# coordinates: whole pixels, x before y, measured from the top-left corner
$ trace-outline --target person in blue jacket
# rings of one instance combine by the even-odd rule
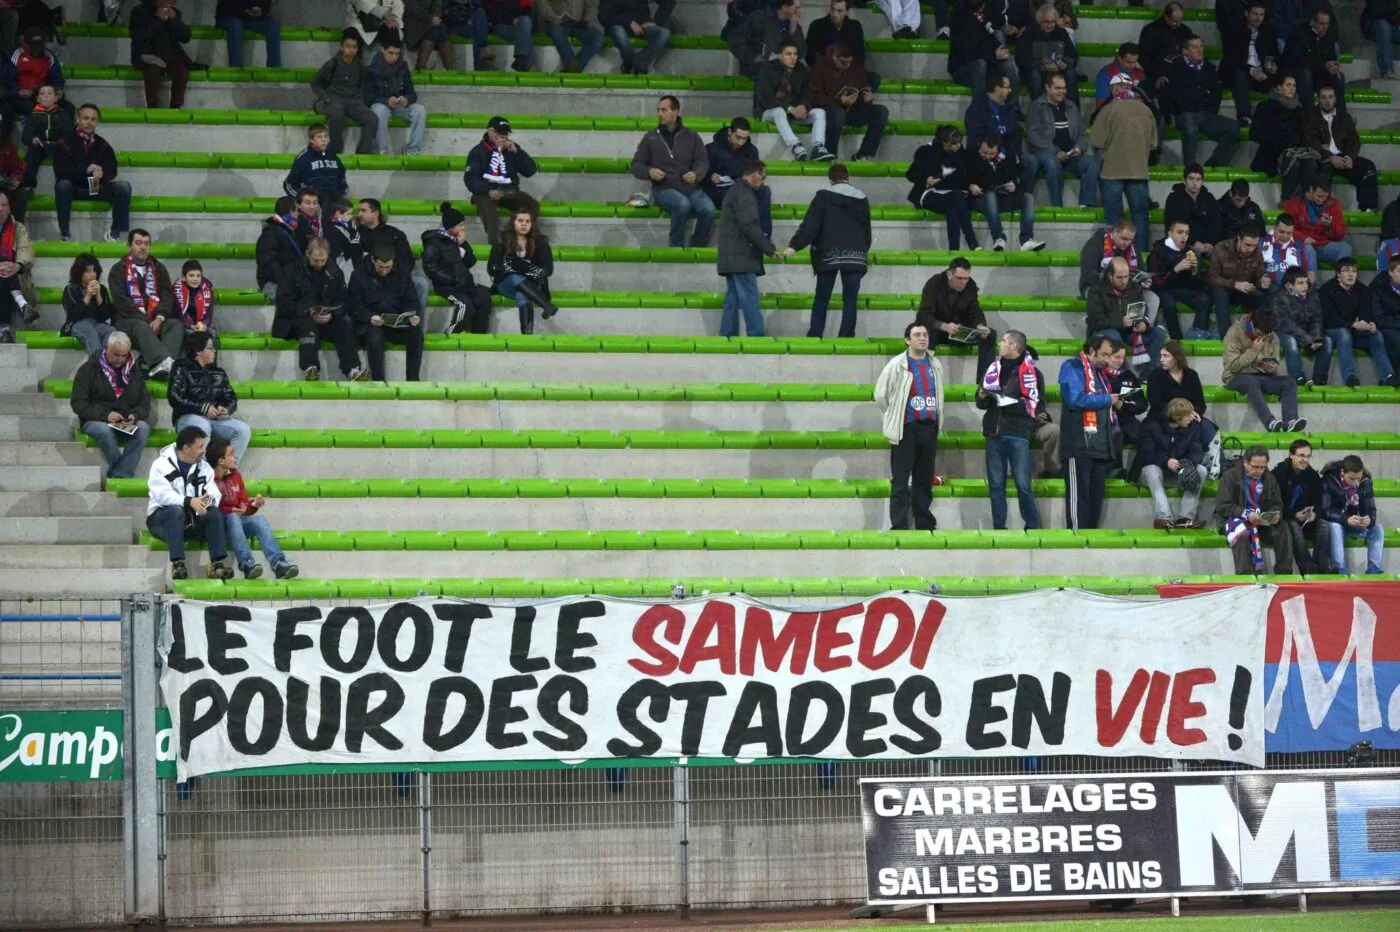
[[[1090,338],[1080,354],[1062,363],[1058,378],[1062,401],[1059,450],[1065,471],[1066,526],[1072,531],[1099,528],[1103,507],[1105,482],[1111,469],[1121,461],[1119,433],[1114,428],[1117,409],[1122,405],[1121,396],[1114,394],[1104,370],[1113,355],[1123,344],[1105,336],[1097,335]]]

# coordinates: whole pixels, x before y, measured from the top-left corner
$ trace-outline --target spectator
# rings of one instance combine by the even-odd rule
[[[134,340],[149,377],[157,379],[168,377],[174,357],[181,352],[184,336],[182,327],[172,323],[167,326],[174,300],[170,277],[164,265],[151,255],[151,238],[149,232],[138,228],[127,234],[128,254],[109,269],[108,284],[113,298],[115,326]]]
[[[58,139],[51,147],[55,180],[55,198],[60,240],[69,241],[71,209],[74,199],[109,201],[112,205],[112,224],[104,239],[109,242],[121,242],[129,226],[129,213],[132,191],[128,182],[117,180],[118,168],[115,154],[109,142],[96,133],[101,113],[95,104],[84,103],[78,110],[76,132]]]
[[[306,190],[314,192],[319,203],[329,210],[331,204],[347,196],[348,186],[345,169],[337,152],[330,147],[330,131],[325,123],[314,123],[307,130],[308,145],[300,151],[294,159],[290,170],[283,183],[283,190],[290,197],[299,199]]]
[[[1181,53],[1188,40],[1194,34],[1184,21],[1184,9],[1182,3],[1172,0],[1165,5],[1161,17],[1146,24],[1141,30],[1138,41],[1142,62],[1152,95],[1156,95],[1169,80],[1172,63]]]
[[[805,59],[815,70],[818,62],[824,58],[829,48],[839,44],[844,45],[855,62],[863,68],[866,62],[867,53],[863,28],[859,20],[849,14],[850,0],[830,0],[828,15],[814,20],[808,28],[806,35],[807,50]]]
[[[533,218],[538,217],[540,203],[520,189],[521,179],[533,177],[538,169],[529,154],[511,138],[511,125],[505,117],[493,116],[481,141],[469,151],[464,180],[489,242],[494,242],[500,237],[499,209],[503,208],[511,214],[521,210],[529,212]]]
[[[229,68],[245,68],[245,59],[243,55],[243,39],[245,31],[251,31],[264,37],[266,44],[266,68],[282,68],[280,40],[280,22],[269,14],[274,0],[217,0],[215,14],[216,25],[225,32]]]
[[[1133,273],[1125,259],[1116,257],[1111,259],[1102,278],[1090,289],[1086,301],[1086,325],[1088,338],[1102,335],[1121,342],[1132,349],[1132,359],[1135,364],[1154,360],[1168,337],[1167,332],[1155,323],[1155,315],[1150,314],[1144,291],[1133,279]]]
[[[27,229],[10,215],[8,197],[0,191],[0,343],[13,343],[17,315],[26,327],[36,322],[39,317],[36,307],[38,303],[31,276],[35,257]]]
[[[1113,428],[1122,399],[1113,394],[1103,370],[1113,352],[1112,341],[1106,337],[1096,337],[1086,343],[1082,352],[1062,363],[1058,377],[1062,403],[1059,452],[1066,465],[1065,490],[1067,526],[1071,531],[1098,528],[1102,517],[1105,481],[1109,472],[1121,459],[1120,434]]]
[[[1331,14],[1325,9],[1316,9],[1307,23],[1299,24],[1286,38],[1283,61],[1284,66],[1296,79],[1299,97],[1307,104],[1311,104],[1315,93],[1325,87],[1333,89],[1336,101],[1345,101],[1345,78],[1338,60],[1335,34],[1331,29]]]
[[[256,258],[256,279],[258,286],[268,301],[275,301],[285,270],[302,262],[305,239],[299,235],[300,222],[297,215],[296,204],[292,197],[284,196],[275,201],[273,214],[265,219],[255,248]]]
[[[977,376],[980,381],[998,351],[997,333],[989,327],[980,304],[978,284],[972,279],[971,266],[967,259],[960,256],[953,259],[945,271],[931,276],[923,287],[916,322],[927,329],[930,351],[947,342],[963,328],[976,329],[978,348]]]
[[[1311,290],[1307,272],[1298,268],[1291,268],[1284,274],[1284,285],[1273,294],[1270,306],[1275,322],[1279,343],[1283,350],[1287,373],[1299,387],[1311,388],[1318,381],[1325,383],[1327,373],[1325,368],[1331,357],[1318,352],[1323,349],[1322,309],[1317,294]],[[1302,371],[1301,356],[1304,352],[1316,355],[1313,378],[1305,378]]]
[[[1164,212],[1164,224],[1169,226],[1178,220],[1186,221],[1189,228],[1188,240],[1192,249],[1202,256],[1208,256],[1214,244],[1223,238],[1219,204],[1213,196],[1204,186],[1203,167],[1189,162],[1184,171],[1183,182],[1174,185],[1166,201]]]
[[[1382,215],[1380,238],[1383,241],[1400,238],[1400,194],[1387,205]]]
[[[1103,372],[1112,394],[1121,396],[1121,406],[1116,409],[1117,417],[1112,428],[1119,434],[1117,448],[1122,452],[1126,445],[1138,443],[1141,423],[1140,417],[1148,411],[1148,404],[1142,389],[1143,382],[1128,363],[1129,345],[1113,339]],[[1110,472],[1110,478],[1122,478],[1126,471],[1116,462]],[[1140,355],[1141,364],[1146,364],[1148,359]]]
[[[1077,109],[1079,101],[1077,68],[1078,64],[1078,52],[1073,38],[1059,23],[1059,15],[1052,5],[1044,4],[1035,12],[1036,28],[1021,37],[1016,44],[1016,65],[1026,83],[1030,99],[1036,101],[1044,95],[1048,79],[1056,74],[1066,80],[1068,97]]]
[[[533,21],[530,13],[531,3],[520,0],[481,0],[472,17],[476,68],[481,70],[495,60],[487,45],[488,36],[493,33],[514,43],[512,69],[516,72],[530,72],[533,64]],[[494,240],[497,231],[492,231],[491,235]]]
[[[217,349],[217,329],[214,325],[215,290],[212,282],[204,277],[202,265],[198,260],[191,259],[182,264],[181,277],[173,282],[172,289],[174,301],[172,306],[174,313],[178,314],[186,336],[192,333],[208,331],[213,337]]]
[[[1045,247],[1045,243],[1034,238],[1035,199],[1031,186],[1018,187],[1018,181],[1024,180],[1024,174],[1015,150],[1003,145],[1001,138],[990,134],[979,142],[977,156],[971,159],[969,167],[971,206],[984,214],[988,224],[992,250],[998,252],[1005,250],[1007,243],[1001,223],[1000,208],[1003,199],[1019,206],[1020,218],[1019,242],[1021,251],[1037,252]]]
[[[378,116],[365,102],[373,82],[366,66],[360,57],[361,42],[359,29],[348,28],[342,33],[338,54],[322,65],[309,84],[315,96],[313,111],[326,117],[329,135],[329,150],[337,155],[344,150],[345,121],[347,116],[359,125],[359,135],[356,148],[356,154],[373,154],[378,132]]]
[[[1368,289],[1357,282],[1357,263],[1350,256],[1336,263],[1336,275],[1319,289],[1324,338],[1314,378],[1319,385],[1326,385],[1333,349],[1338,352],[1343,381],[1349,388],[1361,385],[1355,373],[1354,343],[1362,343],[1368,350],[1379,385],[1396,387],[1400,385],[1387,355],[1386,342],[1372,318],[1371,298]],[[1386,287],[1382,281],[1378,287]]]
[[[175,442],[159,451],[151,467],[148,480],[147,530],[168,546],[172,580],[188,579],[185,551],[186,539],[207,540],[210,560],[205,572],[208,578],[223,580],[231,579],[234,571],[223,563],[226,553],[224,525],[219,509],[220,495],[212,469],[204,459],[207,435],[192,425],[178,432]]]
[[[1249,181],[1238,177],[1232,183],[1225,197],[1217,201],[1221,222],[1221,239],[1234,239],[1244,226],[1254,224],[1262,228],[1264,223],[1263,214],[1259,207],[1250,197]]]
[[[827,50],[818,61],[813,72],[809,94],[813,106],[823,109],[826,119],[825,149],[835,157],[845,125],[867,128],[852,161],[874,161],[885,131],[889,116],[888,108],[876,101],[873,80],[844,43],[838,43]]]
[[[1026,149],[1028,157],[1045,177],[1052,207],[1063,207],[1063,172],[1068,169],[1079,177],[1078,206],[1090,208],[1097,206],[1099,198],[1099,159],[1085,131],[1078,105],[1068,102],[1064,75],[1052,74],[1046,79],[1044,95],[1031,103],[1027,119]]]
[[[1322,478],[1310,464],[1313,448],[1306,438],[1298,438],[1290,444],[1288,458],[1279,462],[1271,471],[1279,487],[1282,510],[1280,526],[1287,530],[1299,571],[1305,575],[1334,572],[1329,562],[1325,525],[1322,515]]]
[[[1250,0],[1244,17],[1220,23],[1223,51],[1219,72],[1221,79],[1231,90],[1236,109],[1238,124],[1250,127],[1252,110],[1251,93],[1269,93],[1278,81],[1280,40],[1274,26],[1267,20],[1267,3],[1263,0]]]
[[[969,250],[974,251],[980,249],[972,224],[968,202],[969,158],[963,147],[963,134],[954,124],[944,124],[939,126],[931,143],[919,146],[904,177],[913,185],[907,200],[916,208],[945,214],[949,251],[959,251],[965,236]]]
[[[1369,287],[1372,304],[1372,319],[1383,337],[1388,357],[1393,369],[1400,371],[1400,256],[1391,256],[1384,278],[1378,274]]]
[[[1400,40],[1400,0],[1366,0],[1362,16],[1362,31],[1370,37],[1375,46],[1378,75],[1383,80],[1395,79],[1394,53],[1396,40]]]
[[[5,87],[8,106],[3,123],[3,138],[10,138],[13,118],[24,119],[34,108],[38,89],[46,84],[56,89],[61,97],[64,86],[64,77],[61,63],[57,55],[47,49],[44,30],[31,26],[24,31],[23,40],[16,46],[5,45],[7,60]]]
[[[795,44],[800,58],[807,59],[806,43],[801,24],[801,0],[778,0],[774,7],[765,6],[748,14],[739,25],[728,33],[726,41],[731,54],[738,60],[740,73],[756,83],[769,60],[780,54],[782,42],[790,41]]]
[[[1175,398],[1166,407],[1164,421],[1150,419],[1144,423],[1140,432],[1133,470],[1150,491],[1153,499],[1155,515],[1153,527],[1159,529],[1182,528],[1200,529],[1206,522],[1197,519],[1200,494],[1206,477],[1204,445],[1202,441],[1202,426],[1196,418],[1191,403],[1183,398]],[[1183,492],[1179,513],[1174,515],[1165,488],[1166,482],[1174,478]]]
[[[1091,131],[1091,141],[1095,148],[1101,150],[1100,184],[1106,223],[1111,226],[1122,216],[1124,195],[1136,226],[1136,244],[1139,252],[1146,252],[1150,243],[1148,224],[1149,192],[1148,188],[1149,154],[1159,144],[1156,120],[1151,110],[1124,85],[1119,85],[1115,99],[1101,109]]]
[[[630,170],[635,178],[651,181],[654,201],[670,218],[669,247],[678,248],[686,246],[686,224],[691,214],[695,214],[695,225],[690,244],[694,248],[708,246],[716,206],[700,187],[711,170],[705,146],[698,134],[685,125],[681,117],[679,98],[666,94],[657,102],[658,126],[643,136],[632,159]]]
[[[826,114],[823,109],[813,106],[809,100],[810,70],[800,58],[800,50],[794,41],[783,39],[777,58],[766,63],[755,79],[753,106],[753,115],[774,124],[781,139],[796,161],[807,161],[809,154],[791,127],[792,122],[810,126],[812,147],[811,158],[815,161],[831,161],[836,157],[826,150]]]
[[[298,365],[306,381],[320,381],[319,343],[324,340],[334,344],[342,374],[347,381],[366,381],[370,373],[360,365],[353,327],[348,315],[346,282],[340,268],[330,260],[331,246],[323,237],[308,242],[305,258],[284,271],[284,286],[279,289],[271,332],[278,339],[296,340],[298,347]]]
[[[534,333],[534,305],[541,305],[544,320],[557,314],[557,307],[553,304],[548,280],[553,272],[552,252],[547,236],[535,230],[533,214],[528,209],[517,208],[512,211],[510,223],[493,244],[488,261],[488,269],[495,291],[515,301],[518,309],[521,334]]]
[[[833,164],[828,171],[829,187],[817,192],[797,230],[784,251],[785,258],[791,258],[798,251],[810,247],[810,258],[816,278],[816,286],[808,334],[809,338],[823,338],[829,301],[839,273],[843,292],[843,309],[838,338],[854,338],[861,281],[866,271],[872,238],[870,206],[865,194],[850,183],[850,173],[843,164]]]
[[[1278,215],[1273,232],[1260,241],[1260,249],[1265,274],[1268,280],[1267,291],[1272,292],[1283,284],[1284,275],[1289,268],[1300,268],[1307,272],[1310,282],[1316,282],[1317,257],[1314,247],[1300,242],[1294,234],[1295,228],[1292,214],[1285,212]]]
[[[916,320],[905,327],[906,351],[892,358],[884,367],[875,386],[874,401],[881,413],[883,434],[891,446],[890,465],[891,473],[890,521],[892,530],[911,529],[926,531],[937,530],[937,523],[931,511],[940,418],[944,408],[944,375],[942,367],[930,348],[929,331]]]
[[[24,163],[13,140],[7,137],[0,137],[0,191],[8,195],[12,205],[12,215],[23,223],[27,203],[26,190],[23,186],[25,167]]]
[[[395,249],[386,242],[374,247],[368,261],[355,271],[348,288],[349,317],[354,326],[357,343],[366,351],[372,380],[386,381],[384,346],[387,342],[405,346],[407,353],[405,379],[411,382],[419,381],[423,347],[423,337],[416,293],[407,271],[398,267]]]
[[[441,205],[441,224],[439,229],[422,232],[424,272],[439,295],[447,300],[452,309],[444,333],[449,334],[465,332],[484,334],[489,332],[491,317],[491,291],[475,283],[471,270],[477,261],[467,237],[465,216],[445,200]]]
[[[225,371],[216,365],[216,347],[213,334],[205,330],[189,333],[185,343],[187,357],[177,360],[171,371],[168,394],[174,426],[177,432],[194,425],[207,437],[223,437],[230,441],[240,456],[245,452],[251,439],[251,427],[245,422],[232,417],[238,406],[238,400]]]
[[[342,34],[354,33],[361,47],[368,48],[383,40],[388,34],[401,32],[403,25],[403,0],[345,0],[346,12]]]
[[[405,233],[385,220],[380,200],[372,198],[364,198],[359,201],[357,220],[365,263],[371,258],[379,244],[387,244],[393,248],[395,256],[395,270],[408,277],[416,293],[421,327],[425,325],[430,287],[426,278],[417,273],[411,246]],[[368,267],[362,262],[359,267]]]
[[[1177,219],[1166,223],[1166,236],[1155,244],[1148,260],[1152,292],[1159,297],[1159,316],[1172,340],[1180,340],[1182,336],[1178,304],[1192,313],[1192,323],[1188,332],[1191,339],[1203,339],[1202,334],[1208,333],[1211,298],[1205,286],[1205,268],[1200,256],[1189,244],[1189,227],[1186,220]]]
[[[1350,576],[1344,549],[1346,537],[1364,539],[1366,543],[1366,575],[1383,574],[1384,531],[1378,517],[1371,474],[1365,467],[1361,458],[1353,454],[1328,464],[1321,473],[1322,511],[1326,523],[1331,563],[1337,572]]]
[[[1205,417],[1206,405],[1202,383],[1196,371],[1190,367],[1186,353],[1180,341],[1173,340],[1167,342],[1160,351],[1158,365],[1149,375],[1145,384],[1148,403],[1147,419],[1165,425],[1167,407],[1173,399],[1182,398],[1191,404],[1195,418],[1202,426],[1202,441],[1208,450],[1213,447],[1218,431],[1214,422]]]
[[[1216,329],[1208,335],[1198,335],[1196,339],[1217,339],[1231,328],[1231,305],[1243,307],[1248,311],[1256,311],[1267,306],[1270,281],[1265,274],[1263,260],[1259,250],[1259,240],[1263,234],[1261,227],[1250,225],[1241,228],[1236,239],[1221,241],[1213,250],[1207,278],[1216,312]]]
[[[162,77],[168,75],[171,81],[170,109],[183,108],[187,83],[192,70],[209,70],[207,65],[194,61],[185,50],[184,44],[191,40],[190,28],[182,19],[174,0],[141,0],[130,15],[130,53],[132,66],[142,72],[146,107],[157,108]]]
[[[389,140],[389,124],[391,116],[409,121],[410,126],[407,144],[402,151],[403,156],[421,154],[427,113],[426,108],[418,102],[411,71],[403,56],[402,42],[395,33],[388,33],[381,43],[380,51],[371,59],[367,72],[367,100],[377,119],[375,142],[375,153],[379,155],[393,155]]]
[[[598,17],[599,0],[536,0],[539,19],[553,42],[560,60],[560,73],[582,73],[592,59],[602,48],[604,36]],[[571,38],[579,41],[581,47],[576,54],[570,42]]]
[[[129,338],[121,332],[108,331],[103,346],[81,365],[74,376],[70,407],[79,420],[82,432],[96,442],[107,463],[107,478],[133,478],[150,431],[151,399],[145,380],[135,362]]]
[[[646,75],[670,43],[671,31],[657,23],[664,1],[658,5],[658,15],[653,17],[648,0],[601,0],[598,17],[621,57],[623,74]],[[639,53],[630,44],[633,37],[645,40],[646,45]]]
[[[429,71],[432,52],[437,49],[443,69],[449,71],[455,70],[454,51],[451,37],[443,21],[443,0],[403,0],[403,42],[405,47],[415,51],[414,71]]]
[[[921,22],[921,4],[916,0],[874,0],[874,4],[886,17],[890,23],[893,39],[918,39]],[[932,0],[936,18],[941,17],[944,22],[947,18],[947,0]],[[940,26],[939,38],[947,38],[947,28]]]
[[[1280,209],[1293,218],[1297,236],[1305,247],[1310,247],[1319,261],[1334,262],[1351,255],[1351,247],[1345,240],[1347,225],[1339,202],[1331,193],[1331,184],[1324,179],[1314,179],[1307,185],[1305,197],[1294,197],[1283,202]]]
[[[326,227],[326,237],[329,243],[331,260],[340,270],[346,283],[363,257],[363,249],[360,241],[359,230],[355,222],[355,209],[344,197],[331,201],[330,222]]]
[[[1285,174],[1286,164],[1285,154],[1302,146],[1302,132],[1303,110],[1298,96],[1296,79],[1291,75],[1284,75],[1273,89],[1269,98],[1256,110],[1249,132],[1250,140],[1256,144],[1256,151],[1250,163],[1250,170],[1273,175]]]
[[[769,236],[763,232],[759,215],[759,203],[755,192],[763,183],[767,167],[761,162],[750,162],[743,167],[740,181],[731,186],[723,202],[718,236],[717,273],[726,279],[726,290],[719,332],[719,336],[737,336],[739,331],[739,315],[743,317],[745,330],[748,336],[763,336],[765,332],[757,278],[764,274],[763,256],[775,256],[777,250]]]
[[[1116,95],[1124,89],[1132,89],[1141,97],[1143,92],[1137,90],[1146,83],[1146,73],[1140,65],[1140,50],[1137,44],[1132,42],[1125,42],[1118,47],[1114,59],[1100,69],[1096,76],[1095,87],[1095,107],[1101,109],[1114,100]]]
[[[1205,167],[1229,167],[1238,146],[1239,123],[1219,113],[1222,94],[1221,80],[1214,65],[1204,59],[1204,44],[1200,36],[1192,36],[1186,40],[1182,55],[1173,61],[1167,71],[1167,82],[1160,92],[1165,105],[1175,116],[1175,124],[1182,134],[1183,161],[1190,166],[1197,162],[1198,135],[1209,135],[1216,140],[1215,149],[1205,163]]]
[[[994,529],[1005,530],[1007,521],[1006,476],[1008,468],[1016,485],[1020,513],[1026,531],[1041,527],[1032,479],[1030,442],[1037,430],[1045,404],[1044,377],[1027,352],[1025,335],[1018,330],[1008,330],[1000,338],[997,357],[986,370],[976,394],[976,407],[984,411],[982,427],[985,440],[986,468]]]
[[[984,95],[976,96],[964,113],[965,132],[970,141],[969,150],[975,149],[975,144],[988,136],[994,135],[1002,139],[1007,150],[1020,154],[1023,148],[1024,138],[1020,125],[1022,114],[1015,98],[1012,80],[1003,76],[994,76],[988,78]],[[1034,180],[1034,168],[1028,168],[1022,188],[1032,188]]]
[[[705,146],[710,175],[703,184],[703,189],[717,209],[720,205],[729,188],[742,173],[742,168],[746,163],[759,160],[757,147],[752,143],[750,124],[747,118],[735,117],[727,127],[717,130],[711,142]],[[766,212],[771,200],[771,190],[764,186],[758,189],[761,212]]]
[[[213,470],[215,482],[220,494],[218,509],[224,522],[225,540],[233,551],[237,565],[247,580],[262,577],[262,567],[256,563],[247,538],[257,538],[276,579],[293,579],[300,570],[288,560],[278,544],[273,530],[265,518],[257,513],[265,504],[265,497],[260,494],[249,498],[240,470],[236,452],[227,439],[216,437],[208,442],[205,458]]]
[[[1110,261],[1114,258],[1124,258],[1130,270],[1142,285],[1147,276],[1137,274],[1145,272],[1141,257],[1136,248],[1136,227],[1130,219],[1121,216],[1112,226],[1095,229],[1080,250],[1080,274],[1078,283],[1080,296],[1087,298],[1090,291],[1105,275]],[[1148,298],[1145,291],[1145,299],[1156,304],[1155,298]]]
[[[1376,258],[1376,268],[1379,273],[1388,268],[1390,258],[1396,255],[1400,255],[1400,238],[1382,239],[1379,245]]]
[[[304,188],[297,192],[296,199],[295,217],[297,222],[296,237],[303,249],[308,239],[324,234],[321,219],[320,197],[314,189]]]
[[[1223,353],[1223,380],[1226,387],[1246,395],[1255,414],[1268,432],[1304,432],[1307,421],[1297,415],[1297,387],[1293,380],[1279,373],[1281,350],[1271,309],[1263,307],[1234,323],[1225,335]],[[1281,420],[1272,416],[1265,399],[1265,395],[1277,395],[1280,399],[1283,415]]]
[[[108,336],[117,330],[111,325],[113,308],[110,292],[101,282],[101,265],[91,253],[84,253],[76,257],[71,267],[69,282],[64,289],[61,301],[65,314],[65,322],[60,333],[76,337],[82,342],[85,355],[92,356],[104,348]]]
[[[74,135],[74,126],[71,116],[58,106],[56,91],[52,86],[42,85],[36,93],[36,104],[26,117],[21,130],[21,137],[26,146],[25,171],[22,187],[31,190],[37,186],[38,172],[45,160],[54,155],[59,142]]]
[[[1338,97],[1332,89],[1323,86],[1318,92],[1318,107],[1303,114],[1302,122],[1302,144],[1319,155],[1317,162],[1303,162],[1301,166],[1300,186],[1304,191],[1315,182],[1327,182],[1330,174],[1340,174],[1356,186],[1358,208],[1363,211],[1376,211],[1379,207],[1378,175],[1374,162],[1360,155],[1360,138],[1353,116],[1337,108]],[[1291,193],[1285,179],[1284,193]]]
[[[1240,461],[1225,471],[1219,483],[1213,514],[1217,528],[1227,539],[1233,554],[1236,575],[1262,575],[1265,568],[1263,546],[1272,546],[1274,553],[1274,574],[1290,574],[1293,564],[1291,533],[1279,524],[1284,505],[1278,483],[1268,468],[1268,450],[1256,445],[1247,449]]]
[[[987,7],[986,0],[965,0],[953,14],[948,60],[948,73],[955,83],[971,88],[975,98],[988,84],[988,79],[994,76],[1005,76],[1015,86],[1017,75],[1015,63],[1001,31],[1005,21],[1004,16]]]

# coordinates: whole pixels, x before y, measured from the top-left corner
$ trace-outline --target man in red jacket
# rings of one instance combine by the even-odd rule
[[[1304,197],[1295,196],[1283,202],[1281,209],[1294,217],[1295,237],[1306,246],[1312,246],[1320,261],[1332,263],[1352,255],[1352,249],[1345,239],[1347,227],[1339,201],[1332,196],[1330,181],[1317,179],[1308,182]]]
[[[216,482],[221,495],[219,507],[224,519],[226,539],[245,578],[256,579],[262,575],[262,567],[255,562],[248,538],[256,537],[277,579],[293,579],[299,574],[298,566],[289,562],[277,543],[274,532],[267,520],[256,513],[266,503],[263,495],[249,498],[240,472],[237,468],[237,456],[228,438],[213,437],[208,444],[206,459],[213,468]]]

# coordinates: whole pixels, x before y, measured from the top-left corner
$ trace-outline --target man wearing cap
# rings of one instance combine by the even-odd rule
[[[685,230],[687,220],[693,212],[696,219],[691,247],[704,247],[708,244],[716,206],[700,186],[709,174],[708,154],[701,137],[681,122],[679,98],[666,94],[657,103],[658,126],[646,133],[640,142],[630,166],[631,174],[638,179],[651,180],[655,204],[670,217],[669,247],[678,248],[686,245]]]
[[[537,170],[535,161],[511,139],[511,125],[505,117],[493,116],[481,141],[470,150],[464,180],[490,243],[499,238],[499,210],[504,207],[508,213],[526,209],[537,218],[540,203],[520,189],[520,179],[534,176]]]

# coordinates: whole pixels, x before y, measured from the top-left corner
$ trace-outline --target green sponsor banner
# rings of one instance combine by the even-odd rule
[[[89,780],[120,780],[123,776],[123,712],[117,709],[103,710],[29,710],[0,712],[0,782],[51,782]],[[158,776],[175,778],[169,712],[164,708],[156,710]]]

